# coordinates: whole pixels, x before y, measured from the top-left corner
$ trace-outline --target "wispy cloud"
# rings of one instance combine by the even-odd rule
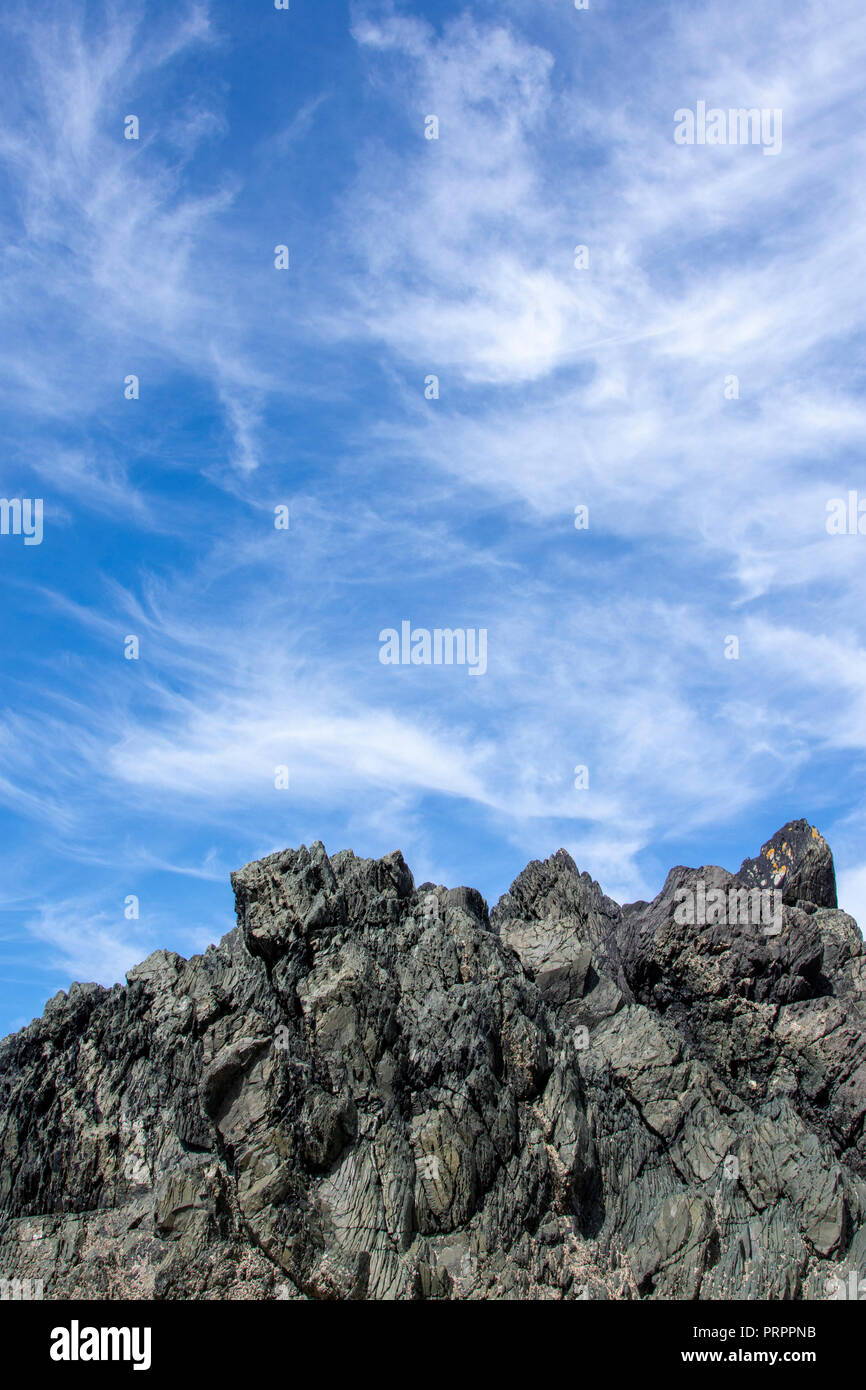
[[[864,190],[854,175],[864,142],[855,116],[866,40],[858,7],[768,4],[758,24],[749,6],[568,7],[480,1],[447,20],[432,6],[356,5],[350,31],[322,15],[338,66],[318,63],[316,47],[272,49],[307,30],[262,27],[237,50],[234,10],[216,0],[212,7],[48,16],[20,10],[4,22],[15,61],[4,86],[0,155],[11,196],[3,223],[4,423],[16,488],[43,491],[51,524],[44,547],[11,570],[0,781],[18,876],[47,872],[48,907],[30,922],[64,969],[102,979],[170,927],[173,896],[196,888],[216,922],[228,866],[281,844],[319,837],[380,852],[399,843],[421,869],[501,888],[518,860],[565,845],[620,898],[645,895],[670,842],[705,842],[737,821],[759,842],[784,818],[822,812],[839,826],[845,890],[860,900],[857,804],[864,739],[863,537],[827,535],[826,501],[858,486],[864,417],[860,360]],[[378,632],[401,622],[488,630],[488,674],[381,666]],[[700,100],[783,109],[783,150],[675,146],[673,111]],[[143,874],[157,903],[156,927],[112,941],[119,884]],[[292,272],[273,270],[273,247],[292,242]],[[141,400],[121,399],[128,372],[141,376]],[[140,114],[141,140],[123,140],[123,118]],[[291,505],[289,531],[274,530],[274,505]],[[128,633],[141,639],[139,662],[122,658]],[[576,505],[589,506],[589,531],[574,529]]]

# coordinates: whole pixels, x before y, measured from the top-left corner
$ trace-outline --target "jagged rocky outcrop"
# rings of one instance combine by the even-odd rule
[[[788,825],[734,876],[718,868],[673,869],[655,901],[619,907],[563,851],[528,866],[492,911],[473,889],[416,885],[399,852],[373,862],[314,846],[271,856],[234,874],[238,926],[199,958],[158,952],[129,973],[126,987],[75,985],[49,1002],[42,1017],[0,1044],[0,1277],[42,1280],[46,1297],[317,1298],[817,1299],[866,1263],[866,980],[862,937],[853,919],[837,909],[832,854],[820,834],[803,821]]]

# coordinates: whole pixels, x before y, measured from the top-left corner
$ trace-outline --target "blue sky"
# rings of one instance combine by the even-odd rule
[[[858,3],[637,3],[565,0],[293,1],[287,13],[266,1],[173,4],[4,6],[0,133],[2,496],[44,500],[43,543],[0,535],[2,658],[0,665],[0,1033],[23,1025],[74,978],[111,982],[159,945],[191,954],[234,925],[229,871],[270,851],[313,841],[373,856],[401,847],[419,882],[472,883],[494,900],[529,859],[565,846],[618,900],[655,895],[672,863],[737,865],[787,820],[805,815],[831,839],[845,908],[866,915],[863,778],[866,737],[866,536],[827,534],[827,501],[863,489],[865,28]],[[380,664],[379,633],[401,624],[487,630],[488,670]],[[783,147],[676,145],[673,113],[698,105],[782,111]],[[290,247],[290,270],[274,269],[274,247]],[[575,506],[589,506],[589,530],[574,529]],[[123,139],[127,115],[139,117],[140,139]],[[140,399],[124,399],[127,375],[140,377]],[[273,527],[278,505],[290,508],[289,530]],[[574,788],[576,765],[589,767],[589,789]],[[589,268],[575,268],[575,246],[589,247]],[[140,641],[138,661],[123,657],[128,635]]]

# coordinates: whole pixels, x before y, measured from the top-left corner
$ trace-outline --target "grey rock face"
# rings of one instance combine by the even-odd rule
[[[673,870],[656,901],[619,907],[563,852],[528,866],[492,911],[472,888],[416,887],[399,852],[374,861],[314,846],[271,856],[233,875],[239,925],[218,944],[190,961],[158,951],[111,990],[80,984],[49,1002],[42,1017],[0,1045],[0,1277],[42,1279],[47,1297],[415,1299],[428,1298],[825,1298],[866,1261],[866,973],[861,932],[836,905],[832,855],[822,838],[802,820],[786,827],[734,876],[718,868]]]

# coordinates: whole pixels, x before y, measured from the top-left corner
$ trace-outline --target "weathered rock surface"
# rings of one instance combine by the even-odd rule
[[[527,867],[491,913],[474,889],[416,886],[399,852],[371,862],[344,851],[329,858],[321,844],[271,856],[233,875],[239,925],[218,944],[190,961],[159,951],[129,973],[127,987],[76,985],[49,1002],[42,1017],[0,1044],[0,1278],[42,1280],[46,1297],[269,1298],[813,1299],[830,1297],[851,1268],[866,1273],[866,968],[860,930],[837,906],[832,854],[819,833],[802,821],[787,826],[734,876],[718,868],[673,869],[656,901],[619,907],[563,851]]]

